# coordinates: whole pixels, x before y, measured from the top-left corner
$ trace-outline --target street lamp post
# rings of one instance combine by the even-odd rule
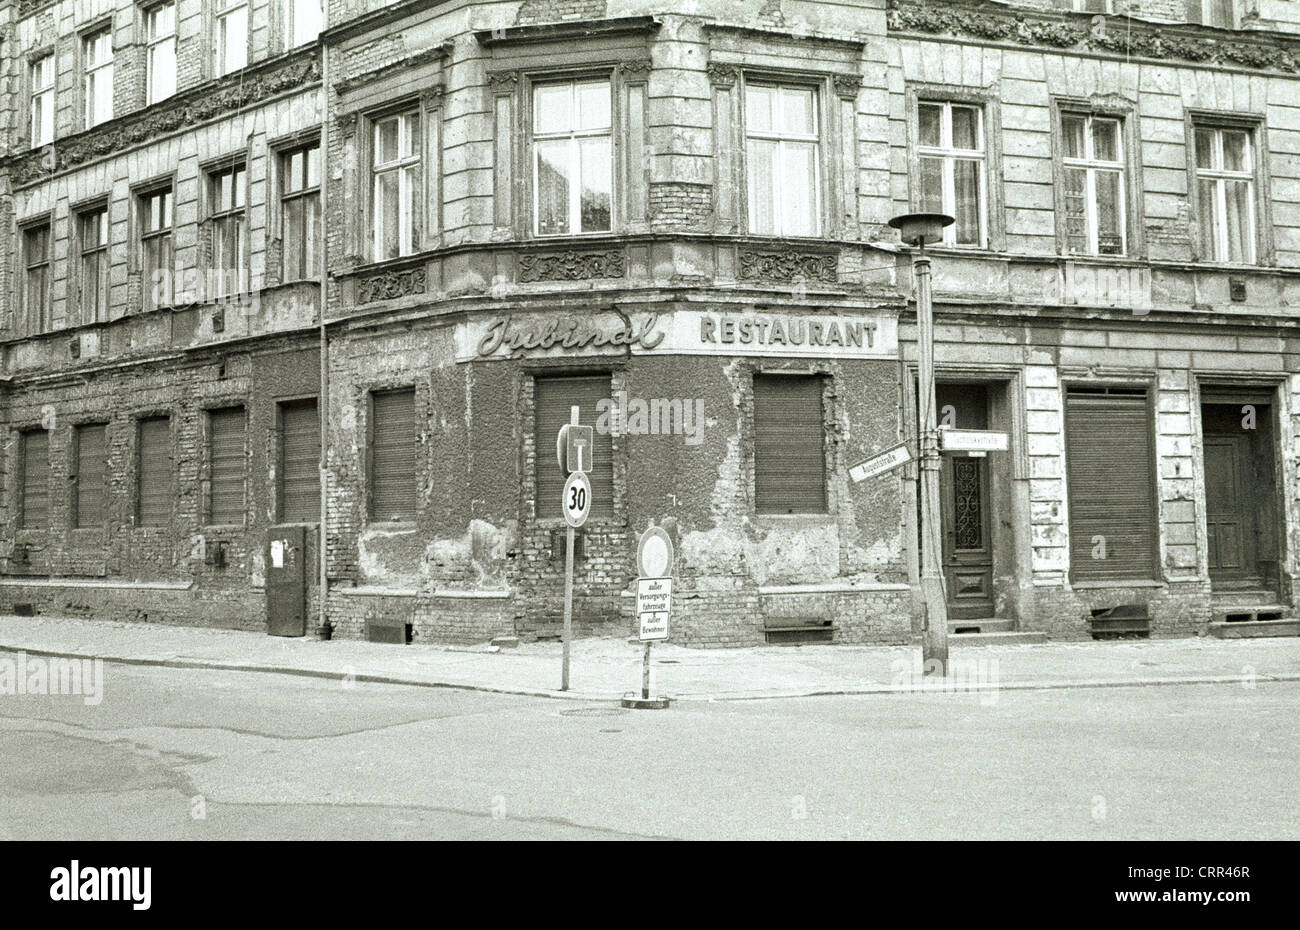
[[[916,248],[912,262],[916,285],[916,311],[918,334],[918,368],[919,382],[918,447],[920,463],[921,503],[921,524],[918,528],[917,540],[921,555],[920,590],[923,613],[922,624],[923,675],[946,675],[948,668],[948,617],[941,561],[941,528],[939,480],[941,461],[936,423],[936,395],[934,369],[934,327],[931,287],[930,259],[925,253],[925,244],[941,241],[943,228],[954,223],[953,218],[942,214],[921,213],[896,216],[888,224],[899,230],[902,242]]]

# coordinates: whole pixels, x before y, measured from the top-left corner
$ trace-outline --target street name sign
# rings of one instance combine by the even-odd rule
[[[941,451],[950,452],[974,452],[1007,451],[1009,447],[1009,435],[1005,432],[986,430],[959,429],[949,427],[938,430]]]
[[[891,471],[908,463],[913,459],[908,443],[902,442],[848,468],[850,477],[855,483]]]

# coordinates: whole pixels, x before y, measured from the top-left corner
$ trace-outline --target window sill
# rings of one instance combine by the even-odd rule
[[[1134,579],[1129,580],[1079,581],[1071,581],[1071,587],[1075,590],[1108,589],[1143,588],[1160,588],[1165,586],[1166,582],[1153,579]]]

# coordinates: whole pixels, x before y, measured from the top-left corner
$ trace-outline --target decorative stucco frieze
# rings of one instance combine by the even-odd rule
[[[43,177],[123,150],[154,138],[191,127],[214,117],[238,110],[279,94],[310,84],[320,79],[319,63],[313,49],[309,54],[292,56],[269,67],[248,69],[183,93],[158,104],[113,120],[79,134],[58,139],[52,144],[17,155],[11,162],[15,186],[30,183]]]
[[[786,250],[766,250],[742,248],[738,256],[739,278],[743,280],[757,280],[793,283],[797,281],[831,283],[837,283],[838,255],[831,253],[803,253]]]
[[[518,280],[523,283],[543,281],[555,281],[621,278],[625,276],[625,257],[622,250],[613,249],[594,251],[569,251],[550,253],[525,253],[518,257]]]
[[[888,31],[955,36],[1024,45],[1210,64],[1290,72],[1300,71],[1300,42],[1271,33],[1266,36],[1247,37],[1239,32],[1231,39],[1202,35],[1200,27],[1157,25],[1129,18],[1010,10],[987,3],[955,0],[943,3],[919,3],[914,0],[889,0],[886,19]]]
[[[356,303],[361,304],[382,300],[388,300],[426,293],[426,270],[422,268],[406,270],[395,270],[376,273],[360,278],[356,285]]]

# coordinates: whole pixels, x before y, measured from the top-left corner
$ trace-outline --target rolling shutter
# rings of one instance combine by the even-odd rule
[[[140,420],[138,438],[137,498],[137,526],[165,526],[170,522],[172,511],[172,468],[170,444],[170,421],[166,416]]]
[[[107,522],[106,503],[106,466],[107,462],[106,427],[102,424],[77,426],[75,443],[76,449],[75,501],[74,524],[77,528],[101,527]]]
[[[27,529],[47,529],[49,521],[49,479],[50,473],[48,432],[42,429],[22,433],[22,481],[21,526]]]
[[[1066,402],[1066,446],[1069,505],[1071,574],[1078,580],[1118,580],[1151,579],[1157,576],[1153,441],[1146,391],[1122,391],[1114,389],[1068,390]]]
[[[208,523],[212,525],[226,525],[243,524],[245,517],[245,413],[243,407],[210,412],[209,417],[210,490]]]
[[[756,511],[763,513],[826,513],[824,429],[823,424],[822,379],[818,376],[754,375],[753,402]]]
[[[371,411],[370,488],[370,518],[380,521],[411,520],[416,516],[416,456],[417,438],[414,389],[372,393]]]
[[[562,517],[561,499],[566,476],[555,457],[556,438],[561,427],[570,422],[570,406],[580,406],[580,424],[595,426],[601,412],[611,405],[611,379],[609,375],[592,376],[539,376],[534,381],[536,512],[537,517]],[[591,519],[610,518],[613,514],[613,451],[610,430],[595,431],[591,470],[588,476],[592,485]],[[598,411],[597,406],[603,399],[605,403]]]
[[[280,405],[280,520],[286,522],[319,522],[320,491],[319,472],[320,434],[316,399],[311,399]]]

